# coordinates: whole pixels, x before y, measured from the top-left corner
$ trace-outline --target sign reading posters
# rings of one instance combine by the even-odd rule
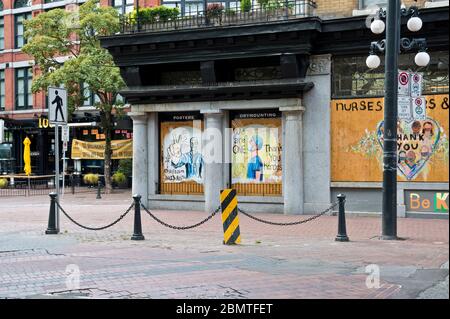
[[[253,194],[264,194],[281,195],[282,171],[282,162],[281,158],[282,150],[281,116],[277,110],[269,110],[262,112],[243,112],[235,113],[232,118],[232,181],[233,187],[237,188],[238,193]]]
[[[64,88],[60,88],[48,87],[49,111],[49,120],[51,124],[67,124],[68,119],[67,104],[67,92]]]
[[[202,193],[205,166],[203,156],[201,152],[201,147],[203,124],[200,113],[173,113],[161,115],[160,131],[161,143],[161,193]]]

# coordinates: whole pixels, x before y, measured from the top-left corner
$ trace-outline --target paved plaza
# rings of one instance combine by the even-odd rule
[[[70,222],[65,216],[61,216],[61,233],[57,235],[45,235],[48,220],[49,196],[29,197],[0,197],[0,298],[223,298],[227,299],[268,298],[365,298],[373,299],[396,298],[448,298],[449,220],[417,219],[398,219],[398,233],[402,240],[384,242],[378,238],[381,231],[381,219],[377,217],[365,217],[347,216],[347,232],[351,242],[334,242],[337,231],[337,216],[326,215],[302,225],[284,227],[261,224],[240,214],[241,245],[227,246],[222,244],[223,234],[222,222],[219,213],[200,227],[184,231],[169,229],[157,223],[142,210],[142,224],[145,241],[131,241],[133,226],[133,211],[112,228],[100,231],[90,231],[82,229]],[[64,195],[61,205],[74,219],[87,226],[102,226],[108,224],[125,212],[132,202],[130,193],[104,195],[100,200],[93,194]],[[155,215],[168,223],[181,226],[193,224],[208,216],[203,212],[154,211]],[[290,216],[275,214],[258,214],[264,219],[282,222],[296,221],[309,216]]]

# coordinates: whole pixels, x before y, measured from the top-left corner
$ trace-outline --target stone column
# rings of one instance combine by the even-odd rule
[[[203,143],[202,152],[205,163],[204,180],[205,211],[209,213],[213,212],[220,204],[220,190],[224,189],[223,172],[223,138],[222,111],[210,111],[204,112],[205,124],[205,131],[203,135]]]
[[[316,213],[329,207],[331,202],[335,202],[337,198],[331,198],[331,191],[330,187],[331,179],[331,137],[330,133],[331,129],[330,104],[331,100],[331,55],[320,55],[316,56],[311,56],[309,67],[305,81],[314,83],[314,88],[309,91],[304,93],[302,101],[307,110],[303,115],[304,119],[303,150],[304,180],[307,181],[307,186],[304,190],[304,207],[305,213]]]
[[[147,161],[148,165],[148,192],[149,196],[157,194],[159,190],[157,184],[159,181],[159,167],[160,163],[159,158],[159,154],[160,154],[158,138],[159,138],[158,131],[159,133],[158,120],[158,116],[155,112],[148,113],[147,124],[147,133],[148,155]],[[151,202],[150,205],[151,208]]]
[[[133,166],[132,171],[133,175],[132,186],[132,194],[138,194],[142,196],[141,202],[146,206],[148,205],[148,153],[147,120],[147,113],[134,112],[127,114],[133,119]]]
[[[284,143],[283,148],[284,164],[283,185],[284,207],[284,214],[303,214],[304,195],[303,166],[303,156],[302,129],[303,125],[302,120],[302,115],[304,108],[300,106],[296,106],[294,107],[281,107],[280,110],[284,115]]]

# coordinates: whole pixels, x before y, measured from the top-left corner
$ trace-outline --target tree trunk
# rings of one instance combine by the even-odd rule
[[[111,177],[112,153],[111,143],[112,137],[112,116],[111,112],[105,111],[101,116],[102,120],[102,124],[105,136],[105,145],[104,168],[105,192],[109,195],[112,191],[112,181]]]

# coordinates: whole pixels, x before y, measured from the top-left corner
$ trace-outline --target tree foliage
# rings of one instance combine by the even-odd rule
[[[77,9],[72,11],[61,9],[55,9],[42,13],[30,20],[25,22],[25,35],[27,42],[21,50],[32,56],[40,71],[33,79],[32,92],[46,91],[49,86],[57,86],[64,85],[68,92],[69,99],[68,103],[71,110],[83,105],[84,97],[80,89],[80,84],[87,85],[91,91],[98,95],[100,102],[95,106],[103,111],[111,112],[119,90],[125,86],[119,70],[115,65],[112,57],[107,50],[100,46],[99,36],[111,35],[119,31],[119,19],[117,11],[111,7],[102,7],[98,5],[99,0],[88,0]]]
[[[33,77],[32,92],[47,91],[49,86],[64,86],[68,94],[68,105],[70,113],[78,107],[83,105],[86,98],[83,91],[86,87],[100,98],[94,106],[100,111],[101,126],[105,134],[105,170],[104,174],[107,192],[111,189],[111,141],[113,125],[113,113],[120,114],[122,109],[122,103],[117,103],[116,99],[119,92],[125,85],[119,70],[108,51],[100,46],[99,37],[114,34],[120,30],[119,17],[115,8],[98,5],[100,0],[89,0],[80,6],[72,5],[72,10],[66,9],[54,9],[40,14],[32,19],[25,22],[25,36],[28,42],[21,50],[33,57],[38,70]]]

